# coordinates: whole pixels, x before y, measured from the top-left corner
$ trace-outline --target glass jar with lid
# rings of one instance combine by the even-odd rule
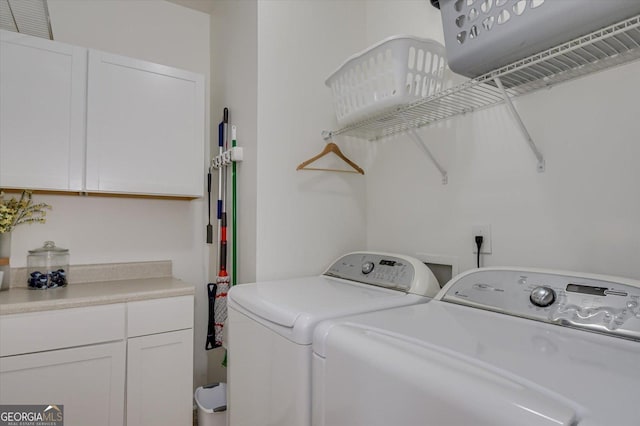
[[[27,258],[27,280],[30,289],[46,289],[66,286],[68,282],[69,262],[69,250],[61,247],[57,247],[53,241],[46,241],[42,247],[29,251]]]

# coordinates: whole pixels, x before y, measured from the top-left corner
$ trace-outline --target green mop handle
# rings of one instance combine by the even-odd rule
[[[232,160],[232,239],[233,243],[232,250],[232,285],[237,285],[237,202],[236,191],[237,187],[236,176],[236,162]],[[232,124],[232,148],[237,146],[236,135],[236,126]]]

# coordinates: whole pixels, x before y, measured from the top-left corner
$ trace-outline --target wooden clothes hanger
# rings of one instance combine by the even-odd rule
[[[296,170],[311,170],[330,171],[352,173],[358,173],[364,175],[364,171],[356,164],[343,154],[339,147],[332,141],[327,143],[322,152],[311,158],[303,162],[297,166]],[[334,169],[322,168],[306,167],[309,165],[319,159],[325,156],[330,153],[333,153],[349,165],[353,170]]]

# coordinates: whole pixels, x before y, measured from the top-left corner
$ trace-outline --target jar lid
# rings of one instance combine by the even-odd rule
[[[64,254],[69,252],[69,250],[64,248],[58,247],[55,246],[55,242],[51,241],[45,241],[43,247],[37,248],[38,249],[29,250],[29,254],[40,254],[51,253],[51,252],[59,254]]]

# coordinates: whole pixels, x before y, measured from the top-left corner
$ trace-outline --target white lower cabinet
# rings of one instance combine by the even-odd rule
[[[124,416],[126,356],[125,325],[125,303],[99,306],[43,311],[0,316],[0,404],[43,404],[64,406],[64,422],[66,426],[84,425],[111,426],[122,425]]]
[[[192,424],[193,390],[193,296],[181,296],[181,297],[158,299],[129,303],[127,319],[128,340],[127,363],[127,396],[126,421],[127,426],[171,426]]]
[[[190,425],[192,421],[193,369],[193,295],[114,304],[7,315],[0,315],[0,404],[55,404],[64,406],[64,425],[69,426],[163,426]]]
[[[192,329],[188,329],[128,339],[127,367],[127,426],[153,425],[158,426],[189,425],[192,421],[192,379],[193,337]]]
[[[121,426],[123,421],[124,403],[126,350],[124,341],[116,342],[69,349],[65,349],[0,358],[0,399],[2,404],[43,404],[64,406],[64,424],[68,426],[81,426],[85,425],[100,426]]]

